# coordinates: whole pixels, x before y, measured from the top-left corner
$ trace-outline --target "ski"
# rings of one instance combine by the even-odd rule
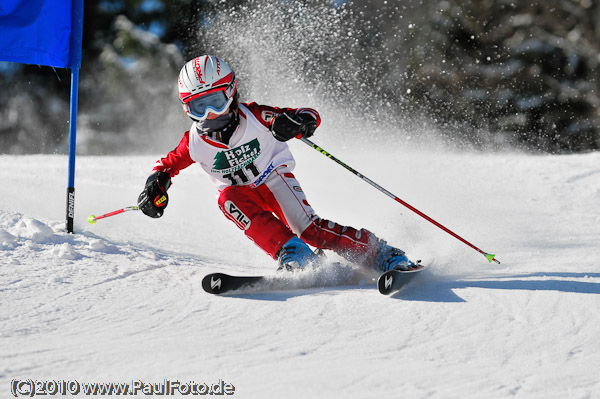
[[[212,273],[205,276],[202,281],[202,287],[207,293],[216,294],[222,294],[237,290],[250,289],[253,287],[259,287],[264,285],[270,279],[266,276],[236,276],[223,273]]]
[[[202,281],[202,288],[208,293],[217,295],[228,294],[256,293],[274,291],[296,290],[312,288],[320,288],[350,285],[356,285],[369,278],[359,271],[351,268],[338,266],[338,269],[322,269],[289,273],[284,272],[273,275],[244,276],[221,273],[211,273],[205,276]],[[381,274],[377,280],[377,286],[380,293],[386,295],[390,295],[401,290],[408,281],[425,268],[424,264],[409,271],[393,270]]]
[[[348,266],[337,265],[333,267],[322,269],[294,272],[283,272],[272,275],[246,276],[232,275],[224,273],[212,273],[205,276],[202,281],[202,288],[208,293],[217,295],[226,294],[253,293],[313,288],[320,288],[359,284],[366,277],[359,271]]]
[[[377,286],[380,293],[384,295],[390,295],[402,289],[404,285],[426,267],[420,264],[417,267],[408,271],[396,270],[392,270],[385,272],[378,277]]]

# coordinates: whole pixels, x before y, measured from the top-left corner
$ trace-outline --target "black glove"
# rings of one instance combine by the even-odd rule
[[[168,198],[167,191],[171,184],[171,179],[169,174],[164,172],[156,172],[148,177],[143,191],[138,198],[138,205],[141,211],[146,215],[154,218],[158,218],[162,216],[168,203]]]
[[[295,114],[290,111],[286,111],[274,118],[271,128],[271,132],[276,139],[280,141],[287,141],[300,135],[307,138],[312,136],[317,126],[316,120],[308,114]]]

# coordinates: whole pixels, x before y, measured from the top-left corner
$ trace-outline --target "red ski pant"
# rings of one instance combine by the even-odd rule
[[[299,183],[287,167],[283,166],[276,169],[263,184],[257,187],[243,186],[231,186],[221,190],[218,202],[220,208],[227,218],[234,222],[256,244],[268,254],[275,259],[278,251],[286,242],[296,235],[315,248],[330,249],[352,262],[370,267],[375,255],[377,236],[365,229],[356,229],[319,218],[309,204]]]

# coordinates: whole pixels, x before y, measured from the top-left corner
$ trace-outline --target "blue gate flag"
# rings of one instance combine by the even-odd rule
[[[0,0],[0,60],[20,63],[42,65],[64,68],[79,69],[81,60],[81,42],[83,18],[83,0]]]
[[[73,233],[74,217],[74,188],[76,140],[77,105],[79,78],[79,71],[81,64],[82,34],[83,26],[83,0],[0,0],[0,61],[6,61],[19,63],[32,64],[71,69],[71,92],[69,138],[69,154],[66,229],[68,233]]]

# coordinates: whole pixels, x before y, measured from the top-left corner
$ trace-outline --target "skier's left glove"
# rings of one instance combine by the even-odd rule
[[[271,128],[271,132],[276,139],[280,141],[287,141],[295,137],[311,137],[314,133],[317,127],[317,121],[311,116],[307,114],[296,114],[290,111],[286,111],[274,118]]]
[[[153,218],[158,218],[162,216],[168,203],[168,198],[167,191],[171,184],[171,179],[169,174],[164,172],[155,172],[148,177],[143,191],[138,198],[138,206],[143,213]]]

